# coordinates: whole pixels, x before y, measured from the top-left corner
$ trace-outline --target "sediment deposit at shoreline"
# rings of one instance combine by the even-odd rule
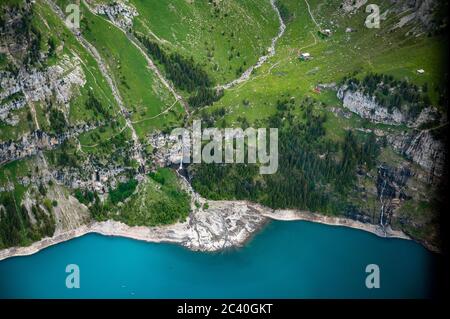
[[[160,243],[176,243],[195,251],[207,251],[212,252],[235,247],[241,247],[270,220],[292,221],[299,220],[320,223],[328,225],[348,227],[369,232],[381,237],[392,238],[410,239],[407,235],[400,231],[393,230],[388,227],[384,229],[378,225],[364,223],[346,218],[326,216],[321,214],[294,210],[274,210],[260,205],[242,201],[209,201],[209,207],[207,211],[201,210],[192,212],[186,221],[171,225],[151,227],[139,226],[132,227],[117,221],[93,222],[73,229],[57,233],[52,238],[45,238],[26,247],[16,247],[0,250],[0,260],[16,256],[31,255],[51,246],[91,233],[95,233],[107,236],[123,237],[147,242]]]

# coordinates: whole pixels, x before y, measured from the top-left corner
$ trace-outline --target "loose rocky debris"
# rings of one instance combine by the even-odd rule
[[[121,1],[115,1],[112,3],[106,4],[102,4],[95,6],[94,11],[96,14],[103,15],[107,16],[110,21],[117,26],[122,29],[126,30],[130,30],[133,25],[133,21],[134,17],[138,16],[137,10],[128,3],[125,3]]]
[[[8,102],[0,104],[0,121],[2,121],[9,125],[14,126],[16,126],[19,122],[19,117],[15,114],[13,114],[13,111],[19,110],[25,107],[27,104],[24,98],[22,97],[17,99],[15,98]]]
[[[0,101],[12,100],[8,102],[0,104],[0,119],[11,125],[17,125],[18,119],[10,112],[23,108],[30,102],[44,102],[53,98],[57,104],[66,106],[63,112],[67,114],[70,106],[68,105],[74,94],[76,88],[85,86],[86,78],[78,58],[70,58],[65,54],[58,64],[49,67],[44,71],[35,69],[29,70],[25,68],[20,69],[17,74],[6,71],[0,71],[0,88],[1,86],[0,97]]]
[[[156,132],[148,137],[148,142],[153,148],[153,163],[158,167],[165,167],[170,166],[174,164],[180,163],[183,156],[190,156],[190,152],[189,145],[183,145],[182,141],[177,137],[169,134],[165,134],[160,132]]]
[[[53,149],[60,145],[69,138],[77,136],[82,133],[90,131],[98,127],[95,125],[85,124],[81,124],[68,129],[65,133],[58,135],[52,135],[39,130],[34,131],[23,136],[17,141],[8,141],[0,144],[0,165],[13,161],[35,155],[40,151],[49,150]]]

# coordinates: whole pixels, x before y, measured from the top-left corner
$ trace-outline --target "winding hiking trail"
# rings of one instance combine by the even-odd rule
[[[136,159],[140,167],[145,167],[145,159],[143,155],[143,148],[140,142],[136,132],[130,120],[129,116],[129,112],[126,108],[122,99],[119,91],[115,83],[113,77],[109,73],[108,66],[103,62],[102,58],[96,48],[85,39],[81,34],[81,32],[75,30],[71,30],[77,40],[91,55],[96,61],[103,76],[106,80],[112,91],[113,96],[116,101],[125,120],[127,128],[130,128],[134,145],[133,147],[134,159]],[[60,8],[51,0],[46,0],[50,7],[61,20],[65,24],[66,17]]]
[[[254,70],[260,67],[270,58],[274,56],[276,52],[275,48],[278,41],[283,35],[286,29],[286,26],[282,18],[279,10],[275,3],[275,0],[270,0],[270,3],[273,9],[276,13],[278,17],[280,24],[279,31],[277,35],[272,39],[271,45],[268,49],[268,54],[261,56],[255,65],[252,66],[243,73],[239,78],[232,81],[226,84],[217,86],[216,89],[225,90],[249,80],[251,75]]]
[[[92,14],[98,17],[103,19],[114,27],[120,30],[128,39],[140,52],[143,55],[147,62],[148,68],[158,77],[161,82],[171,93],[174,97],[176,101],[174,103],[179,102],[185,110],[189,116],[189,107],[187,102],[183,98],[180,94],[178,94],[173,86],[162,74],[151,58],[147,54],[146,50],[141,43],[133,34],[119,27],[113,23],[110,19],[106,19],[103,17],[97,14],[85,0],[83,0],[83,3]],[[157,115],[164,114],[170,110],[173,106],[172,104],[169,108]]]
[[[311,11],[310,5],[307,0],[304,0],[307,6],[307,9],[310,16],[315,25],[320,29],[320,26],[315,19]]]
[[[283,63],[287,61],[291,61],[294,57],[289,56],[278,61],[272,64],[269,69],[262,73],[255,76],[250,79],[250,77],[254,69],[259,68],[269,58],[275,55],[275,47],[276,43],[283,34],[285,30],[286,26],[285,26],[278,9],[275,4],[275,2],[271,0],[271,4],[273,8],[277,13],[279,17],[280,21],[280,29],[279,33],[272,41],[272,45],[269,49],[269,54],[265,56],[261,57],[257,64],[253,66],[244,73],[240,78],[233,81],[227,84],[223,85],[217,87],[217,89],[224,89],[239,88],[248,83],[248,80],[254,80],[262,78],[269,76],[274,69],[278,67]],[[313,31],[309,31],[314,41],[314,42],[306,45],[300,48],[296,52],[295,57],[299,56],[298,55],[298,51],[302,51],[307,48],[317,45],[318,41]],[[307,7],[307,10],[312,21],[320,31],[320,25],[315,19],[312,13],[309,2],[305,0],[304,1]]]

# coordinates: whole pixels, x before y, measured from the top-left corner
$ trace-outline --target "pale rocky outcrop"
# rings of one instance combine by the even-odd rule
[[[369,0],[344,0],[342,4],[342,9],[347,13],[353,13],[361,7],[365,5],[368,1]]]
[[[182,156],[182,144],[177,137],[171,135],[158,132],[149,136],[148,139],[149,144],[153,147],[154,151],[153,156],[153,162],[157,164],[157,166],[162,167],[169,166],[175,163],[179,163]],[[190,154],[188,150],[186,150],[186,154]],[[189,147],[187,144],[185,147]]]
[[[134,17],[138,16],[137,10],[132,6],[128,2],[126,3],[122,1],[116,1],[110,4],[102,4],[95,6],[94,10],[96,14],[99,14],[107,16],[111,22],[117,26],[122,29],[127,30],[131,29],[133,25],[133,21]]]
[[[429,106],[421,110],[420,114],[415,117],[408,115],[408,111],[406,106],[400,109],[394,108],[391,110],[381,105],[376,101],[375,96],[369,96],[358,90],[355,91],[351,89],[346,85],[342,85],[337,91],[337,96],[342,102],[344,107],[363,118],[375,123],[379,123],[391,125],[401,125],[403,124],[411,128],[418,128],[423,125],[431,123],[437,124],[435,123],[445,124],[446,118],[435,107]]]
[[[0,92],[0,100],[12,98],[19,93],[20,97],[8,103],[0,105],[0,120],[4,120],[11,117],[11,112],[24,107],[27,102],[42,102],[54,97],[56,101],[59,105],[64,105],[67,107],[62,110],[68,112],[69,107],[68,104],[74,94],[76,88],[84,86],[86,82],[86,78],[78,58],[70,58],[66,54],[57,64],[49,67],[44,71],[35,69],[29,70],[25,68],[20,69],[17,74],[3,71],[0,72],[0,86],[2,89]]]
[[[410,126],[416,128],[431,122],[443,124],[446,120],[445,116],[442,116],[436,108],[432,107],[428,107],[424,109],[423,109],[417,118]]]
[[[338,90],[338,96],[342,101],[344,107],[364,118],[376,123],[380,123],[394,125],[399,125],[408,122],[407,118],[399,109],[394,109],[390,113],[388,109],[381,106],[376,102],[374,97],[369,97],[358,91],[354,92],[343,87]]]
[[[97,127],[96,125],[82,124],[68,129],[66,133],[55,136],[38,130],[24,135],[17,141],[8,141],[0,144],[0,165],[30,156],[35,155],[40,151],[53,149],[69,138],[76,136],[84,132],[90,131]]]
[[[443,142],[434,138],[429,130],[416,130],[421,126],[431,122],[444,124],[446,118],[440,114],[436,108],[430,106],[422,110],[418,117],[414,119],[409,118],[404,111],[398,109],[394,109],[390,112],[384,107],[378,104],[373,97],[368,97],[361,92],[348,90],[345,85],[338,90],[337,96],[343,101],[343,106],[352,112],[374,123],[380,123],[398,126],[405,125],[413,129],[409,132],[405,132],[387,135],[387,140],[397,152],[398,152],[419,165],[429,173],[436,176],[442,176],[445,162],[445,146]]]
[[[438,176],[442,176],[444,172],[446,152],[443,142],[435,139],[429,130],[419,131],[415,130],[411,132],[403,132],[399,134],[392,134],[387,136],[388,141],[396,151],[404,155],[433,175]]]
[[[69,58],[66,54],[57,65],[51,66],[46,70],[42,71],[34,69],[30,71],[22,68],[17,75],[7,72],[1,72],[1,80],[0,84],[3,90],[0,93],[0,99],[4,99],[18,92],[23,92],[25,96],[33,102],[42,101],[54,95],[58,103],[65,104],[69,102],[73,94],[72,90],[72,86],[83,86],[86,82],[85,76],[80,62],[77,58]]]
[[[8,102],[4,104],[0,104],[0,121],[3,121],[9,125],[13,126],[17,125],[19,121],[19,117],[11,112],[13,111],[21,109],[26,106],[26,102],[23,98],[19,98],[19,99]]]

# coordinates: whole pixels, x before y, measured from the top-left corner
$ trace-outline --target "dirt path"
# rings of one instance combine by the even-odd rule
[[[173,86],[162,74],[153,61],[148,55],[145,48],[143,46],[134,36],[134,35],[116,26],[113,22],[98,15],[95,12],[86,1],[82,0],[84,4],[92,14],[103,19],[114,27],[118,29],[125,34],[129,41],[139,50],[146,60],[148,65],[148,68],[155,73],[164,86],[170,91],[176,100],[182,105],[185,110],[188,115],[189,113],[189,106],[184,100],[182,96],[178,94]],[[172,108],[172,106],[169,107]]]
[[[79,31],[71,30],[77,40],[91,55],[96,61],[103,76],[106,80],[112,91],[114,97],[126,122],[126,126],[130,128],[132,134],[132,138],[134,143],[133,149],[134,157],[138,162],[140,167],[145,166],[145,159],[142,154],[143,150],[142,144],[140,142],[136,132],[132,125],[129,117],[129,113],[124,104],[119,91],[115,82],[108,69],[108,66],[104,62],[97,49],[84,38]],[[51,0],[47,0],[47,2],[51,8],[60,19],[65,23],[65,15],[57,5]]]
[[[312,20],[316,26],[320,29],[320,26],[315,19],[311,11],[310,6],[307,0],[304,0],[307,6],[308,12]]]
[[[173,104],[158,114],[154,116],[146,118],[141,119],[137,121],[134,121],[131,123],[136,124],[150,120],[155,119],[163,115],[168,113],[179,101],[177,99]]]

